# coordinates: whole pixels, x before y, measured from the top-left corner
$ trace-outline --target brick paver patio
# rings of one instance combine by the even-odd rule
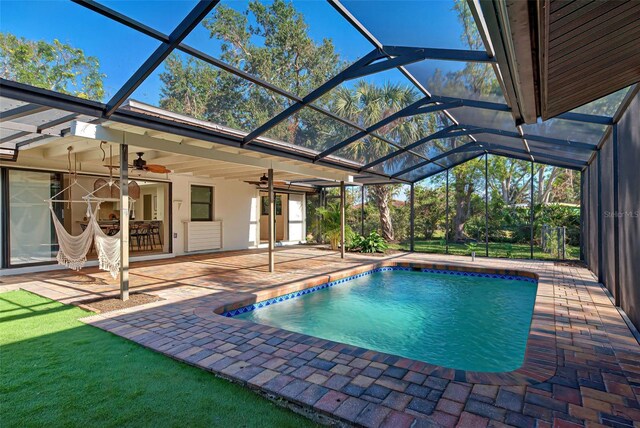
[[[466,257],[414,254],[397,254],[383,258],[350,255],[343,261],[335,253],[306,247],[291,247],[277,251],[277,273],[268,274],[264,251],[246,251],[194,256],[134,264],[131,273],[131,290],[156,294],[165,300],[125,310],[101,314],[83,319],[90,324],[245,385],[271,397],[284,398],[297,410],[315,412],[343,423],[375,427],[434,426],[640,427],[640,346],[592,273],[586,269],[540,261],[480,259],[473,263]],[[381,263],[474,269],[479,268],[533,272],[540,278],[525,362],[521,369],[507,374],[482,374],[449,369],[215,314],[225,310],[361,272]],[[61,271],[0,278],[0,291],[21,288],[68,304],[117,293],[118,284],[105,273],[89,268],[79,272]]]

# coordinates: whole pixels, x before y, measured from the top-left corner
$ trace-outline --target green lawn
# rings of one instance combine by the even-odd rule
[[[311,426],[312,422],[272,403],[249,390],[216,377],[210,373],[176,361],[94,327],[82,324],[77,319],[91,314],[76,307],[61,304],[24,291],[0,293],[0,427],[51,426],[261,426],[296,427]]]
[[[489,242],[489,257],[530,258],[530,246],[527,244],[513,244],[499,243]],[[444,254],[446,249],[445,240],[436,239],[430,240],[416,240],[414,246],[416,252],[435,253],[439,253]],[[449,243],[449,254],[460,255],[469,255],[470,253],[465,244],[459,243]],[[534,245],[534,258],[539,259],[557,259],[556,255],[542,252],[542,248]],[[579,247],[571,246],[567,246],[565,259],[579,259]],[[390,244],[388,248],[398,250],[409,250],[409,242],[401,242],[403,243]],[[476,256],[485,256],[485,247],[484,243],[478,243],[476,250]]]

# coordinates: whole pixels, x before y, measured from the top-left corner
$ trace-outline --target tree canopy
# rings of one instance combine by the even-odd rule
[[[18,37],[10,33],[1,32],[0,37],[0,77],[10,80],[83,98],[101,101],[105,94],[103,84],[104,74],[100,72],[99,60],[92,56],[86,56],[83,50],[61,42],[55,38],[51,43],[43,40],[33,41]]]
[[[255,0],[242,12],[223,5],[218,6],[212,16],[202,21],[212,42],[220,47],[222,61],[294,94],[303,97],[345,68],[349,62],[339,56],[331,40],[315,40],[309,36],[308,25],[291,2],[279,0],[267,5]],[[198,60],[177,53],[170,56],[161,75],[162,84],[161,107],[249,132],[255,129],[291,105],[291,100]],[[412,84],[361,79],[337,87],[316,101],[319,105],[363,127],[376,123],[419,99],[422,95]],[[473,160],[451,169],[451,225],[447,228],[454,231],[453,239],[459,241],[468,239],[477,215],[484,211],[484,160]],[[303,108],[267,132],[266,137],[321,151],[355,134],[356,130],[311,109]],[[490,64],[468,62],[461,70],[450,72],[436,71],[426,86],[436,94],[456,94],[473,98],[501,96],[501,89]],[[528,200],[531,180],[529,162],[492,156],[489,168],[489,197],[496,208],[514,207]],[[398,119],[376,131],[402,147],[447,126],[447,120],[439,114],[421,114]],[[575,188],[572,173],[558,168],[538,168],[534,178],[540,203],[571,198]],[[370,186],[367,198],[376,206],[382,235],[387,240],[395,239],[392,200],[398,193],[398,185]],[[398,149],[371,135],[366,136],[333,154],[364,164]],[[465,0],[455,0],[454,8],[463,29],[461,40],[469,49],[482,50],[483,44]],[[458,138],[434,140],[417,150],[444,152],[471,141]],[[397,156],[375,168],[381,172],[394,173],[406,167],[407,157]],[[425,201],[442,201],[442,194],[421,189],[417,183],[418,193]],[[433,215],[425,223],[425,235],[432,234],[438,225]],[[423,202],[420,209],[428,210],[428,204]],[[442,212],[441,202],[435,211]]]
[[[344,66],[336,52],[331,41],[326,39],[318,43],[309,37],[307,25],[302,16],[291,3],[277,0],[268,6],[256,0],[250,2],[246,11],[242,13],[220,4],[212,16],[205,19],[202,24],[209,32],[210,38],[220,43],[222,58],[227,63],[292,93],[303,96],[340,71]],[[256,128],[292,104],[289,99],[192,58],[184,59],[178,54],[173,54],[167,61],[164,72],[160,77],[163,84],[160,103],[162,107],[241,130],[250,131]],[[305,108],[268,132],[267,136],[298,145],[321,150],[347,137],[345,126],[309,109]]]

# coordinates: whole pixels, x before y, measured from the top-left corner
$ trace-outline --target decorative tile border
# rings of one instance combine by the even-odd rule
[[[221,315],[227,317],[233,317],[267,307],[286,301],[332,287],[349,281],[376,273],[390,271],[412,271],[426,273],[445,274],[457,276],[489,278],[511,280],[533,283],[537,283],[537,279],[519,275],[514,275],[485,272],[477,272],[462,270],[437,269],[416,267],[412,267],[396,265],[397,266],[388,266],[378,267],[365,272],[360,273],[343,278],[289,293],[223,312]]]
[[[480,277],[487,278],[502,279],[520,281],[528,282],[537,284],[537,279],[530,277],[518,275],[513,275],[492,273],[476,272],[460,270],[450,270],[436,269],[422,268],[421,272],[455,275],[457,276]]]

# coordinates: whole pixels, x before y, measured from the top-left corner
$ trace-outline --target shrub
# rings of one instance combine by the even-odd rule
[[[357,245],[359,241],[359,234],[355,233],[352,229],[347,227],[345,230],[345,246],[346,250],[350,251],[354,251],[355,245]]]
[[[357,235],[350,244],[352,245],[351,249],[363,253],[377,253],[375,252],[383,253],[388,247],[386,242],[377,232],[373,231],[367,236]]]

